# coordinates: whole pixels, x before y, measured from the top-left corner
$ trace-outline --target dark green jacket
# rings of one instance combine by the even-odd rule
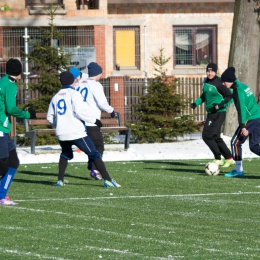
[[[228,105],[233,102],[232,98],[232,94],[230,90],[223,86],[221,80],[216,76],[211,80],[207,79],[203,86],[202,92],[201,96],[197,99],[196,99],[194,103],[198,106],[205,102],[206,110],[208,114],[211,114],[216,112],[213,104],[223,104],[223,108],[219,109],[217,112],[225,112]]]
[[[238,113],[238,118],[239,126],[243,128],[248,120],[251,120],[260,118],[260,108],[251,89],[246,85],[244,83],[240,82],[236,79],[235,81],[231,87],[233,90],[233,94],[234,102],[236,109]]]
[[[16,86],[15,82],[9,79],[9,75],[7,73],[5,76],[0,79],[0,131],[4,132],[5,133],[9,133],[11,130],[11,124],[9,116],[13,116],[19,118],[25,118],[29,119],[31,117],[30,116],[29,112],[19,109],[16,105],[17,86]]]

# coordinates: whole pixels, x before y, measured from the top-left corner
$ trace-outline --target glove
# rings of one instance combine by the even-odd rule
[[[190,106],[190,108],[195,109],[196,108],[196,104],[195,103],[191,103]]]
[[[115,113],[114,110],[111,114],[111,118],[114,118],[115,117]]]
[[[223,108],[224,106],[224,105],[220,103],[221,104],[213,104],[213,106],[215,110],[216,111],[217,111]]]
[[[96,119],[95,123],[93,124],[96,124],[100,129],[102,126],[102,122],[98,119]]]
[[[30,114],[30,119],[36,119],[36,111],[33,109],[28,111]]]

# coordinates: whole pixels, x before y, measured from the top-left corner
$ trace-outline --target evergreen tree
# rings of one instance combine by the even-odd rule
[[[32,108],[39,112],[47,112],[49,103],[52,97],[61,87],[59,79],[59,74],[61,70],[65,70],[69,68],[71,60],[71,54],[65,54],[62,48],[58,48],[54,44],[54,42],[59,40],[63,35],[62,33],[57,30],[54,23],[55,13],[58,8],[51,5],[45,9],[49,17],[49,27],[45,28],[39,28],[40,32],[39,37],[35,38],[29,40],[29,44],[33,50],[31,54],[26,55],[31,66],[31,72],[37,75],[37,79],[35,83],[29,83],[29,90],[38,90],[42,96],[36,100],[30,100],[26,106],[28,108]]]
[[[145,95],[137,94],[140,103],[134,105],[134,110],[133,114],[138,119],[134,122],[128,122],[127,125],[132,128],[132,135],[137,137],[138,142],[162,142],[175,140],[176,136],[181,136],[186,133],[190,133],[196,131],[197,127],[192,116],[188,115],[183,115],[183,111],[189,106],[190,100],[185,100],[184,96],[176,93],[176,85],[177,79],[165,76],[167,71],[162,68],[171,58],[165,58],[163,52],[164,48],[159,48],[159,56],[152,56],[151,59],[157,65],[154,69],[156,73],[154,75],[155,77],[148,80],[149,84]]]
[[[41,95],[38,99],[32,99],[26,104],[22,106],[22,109],[34,109],[38,112],[47,112],[50,101],[54,94],[58,92],[61,88],[59,77],[60,71],[69,69],[71,61],[71,54],[65,54],[62,48],[58,48],[54,44],[55,40],[58,40],[64,35],[56,29],[54,22],[55,14],[57,7],[50,6],[45,9],[49,17],[49,27],[45,28],[39,28],[40,32],[38,37],[29,39],[28,42],[32,49],[32,53],[26,55],[26,56],[31,67],[31,72],[37,76],[35,82],[29,84],[29,90],[38,90]],[[37,135],[37,145],[56,144],[58,143],[56,136],[52,135]],[[30,141],[28,138],[22,138],[18,136],[17,140],[17,144],[22,145],[28,145]],[[24,133],[24,127],[20,125],[17,125],[17,133]],[[42,126],[34,127],[34,129],[41,128]]]

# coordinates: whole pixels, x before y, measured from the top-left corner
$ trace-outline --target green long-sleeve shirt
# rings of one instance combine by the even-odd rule
[[[238,113],[238,119],[239,125],[240,127],[244,127],[246,123],[247,120],[251,120],[260,118],[260,108],[251,89],[246,85],[244,83],[240,82],[236,79],[235,81],[231,87],[233,90],[233,95],[234,103]]]
[[[223,104],[223,108],[220,109],[216,112],[223,112],[226,111],[226,107],[232,102],[233,102],[232,98],[232,94],[230,90],[223,86],[221,81],[217,76],[212,79],[213,80],[208,80],[207,78],[206,82],[203,85],[202,93],[200,97],[196,99],[194,103],[198,106],[205,102],[205,107],[208,114],[210,114],[215,113],[216,111],[213,105],[216,104]]]
[[[9,133],[11,130],[12,125],[11,124],[9,116],[13,116],[19,118],[24,118],[29,119],[30,117],[30,113],[22,110],[17,107],[16,104],[17,87],[14,81],[10,80],[8,74],[5,75],[5,76],[0,79],[0,131],[4,132],[5,133]]]

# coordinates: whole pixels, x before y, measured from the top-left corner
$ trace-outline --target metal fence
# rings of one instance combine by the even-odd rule
[[[124,97],[123,107],[118,107],[116,108],[124,112],[124,121],[132,121],[136,119],[133,115],[133,105],[138,104],[139,100],[137,94],[145,95],[146,91],[144,78],[134,78],[124,77]],[[202,82],[203,78],[190,78],[186,77],[184,78],[178,78],[176,87],[176,91],[178,94],[182,94],[184,98],[193,101],[201,95],[202,91]],[[25,104],[27,99],[36,99],[41,96],[38,91],[29,91],[27,92],[23,85],[20,85],[17,97],[17,101],[18,105]],[[196,121],[205,121],[206,113],[204,104],[203,104],[194,110],[188,107],[181,114],[187,114],[194,115]],[[111,98],[110,93],[110,78],[104,78],[99,81],[103,85],[105,94],[109,103]],[[35,81],[35,79],[30,79],[31,81]],[[149,84],[148,82],[147,88],[149,88]]]

